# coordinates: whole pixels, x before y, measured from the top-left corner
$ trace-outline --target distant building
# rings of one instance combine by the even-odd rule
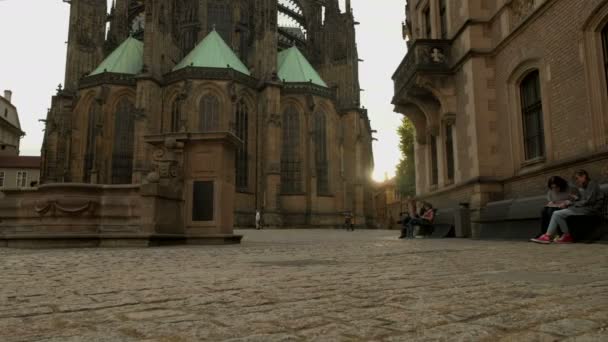
[[[24,156],[16,156],[0,155],[0,190],[5,189],[10,189],[36,187],[39,183],[40,177],[40,157]]]
[[[20,139],[26,134],[21,129],[17,109],[11,102],[12,94],[10,90],[4,90],[4,96],[0,96],[0,156],[9,155],[15,156],[19,154]]]
[[[374,194],[374,198],[376,214],[376,222],[380,229],[396,229],[400,214],[406,206],[402,199],[401,194],[397,191],[396,182],[396,178],[392,178],[376,185],[376,190]]]

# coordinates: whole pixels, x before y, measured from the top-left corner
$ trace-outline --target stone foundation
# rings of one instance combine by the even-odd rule
[[[118,186],[64,183],[45,185],[33,190],[6,190],[0,201],[0,247],[25,248],[143,247],[173,244],[216,244],[239,243],[242,236],[230,234],[206,234],[199,232],[195,235],[189,236],[186,232],[183,220],[184,202],[179,192],[174,189],[157,184]]]

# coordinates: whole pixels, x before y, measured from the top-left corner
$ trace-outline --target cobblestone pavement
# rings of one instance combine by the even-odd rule
[[[522,242],[478,241],[453,239],[397,241],[395,231],[290,231],[241,231],[245,236],[242,246],[170,247],[142,249],[19,250],[0,249],[0,341],[338,341],[608,341],[608,245],[543,246]]]

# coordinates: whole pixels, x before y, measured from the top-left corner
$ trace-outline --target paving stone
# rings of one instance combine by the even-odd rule
[[[566,338],[584,341],[608,340],[608,282],[605,277],[608,259],[605,245],[568,245],[568,258],[564,258],[562,250],[522,242],[478,241],[459,239],[404,241],[396,239],[394,231],[358,231],[353,234],[338,230],[239,231],[246,236],[241,246],[198,246],[134,249],[17,250],[0,248],[0,341],[152,341],[156,342],[217,341],[548,341]]]
[[[576,336],[589,331],[599,328],[600,325],[597,323],[589,320],[577,319],[564,319],[554,322],[552,322],[540,325],[536,330],[559,335],[566,336]]]

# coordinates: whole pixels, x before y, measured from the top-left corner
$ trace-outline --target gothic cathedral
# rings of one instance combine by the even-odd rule
[[[225,205],[234,208],[234,227],[248,227],[254,224],[256,210],[261,210],[266,226],[274,227],[335,227],[342,224],[345,215],[353,215],[357,226],[370,225],[373,213],[370,176],[373,165],[371,128],[366,110],[361,107],[355,24],[349,0],[341,10],[338,0],[117,0],[109,10],[106,0],[70,0],[70,21],[65,82],[54,97],[47,118],[42,154],[42,183],[77,183],[129,187],[162,182],[189,203],[181,209],[189,220],[202,221],[214,219],[214,210]]]

